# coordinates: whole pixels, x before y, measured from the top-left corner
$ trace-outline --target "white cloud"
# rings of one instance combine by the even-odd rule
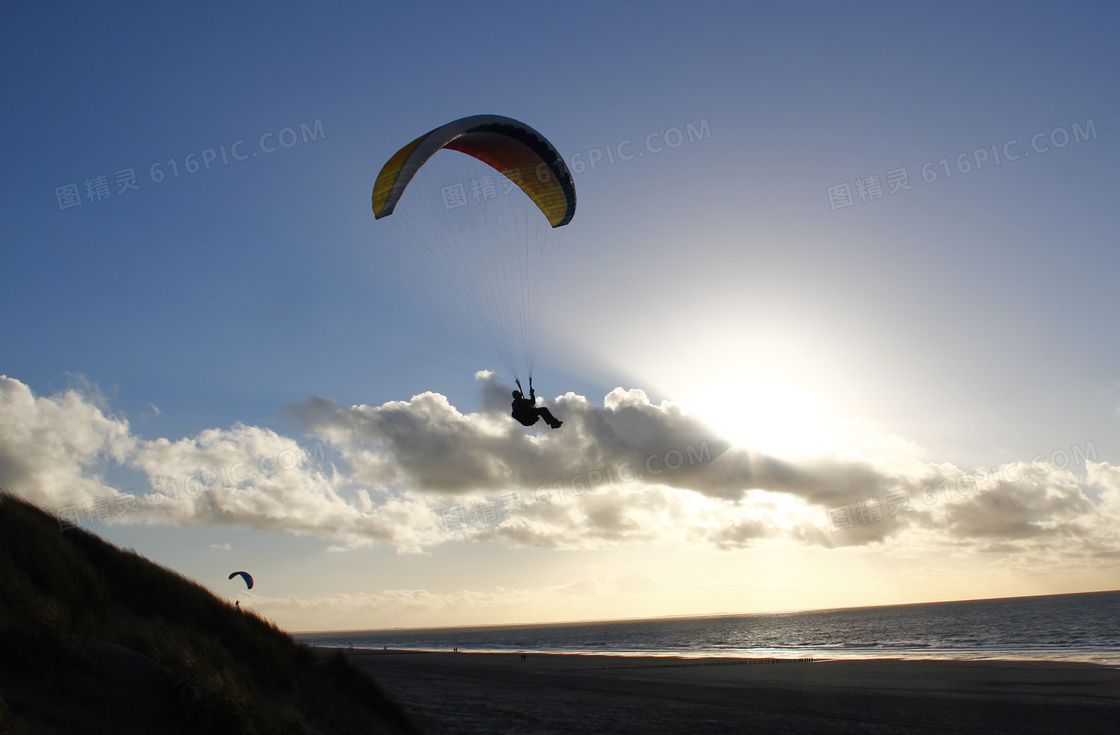
[[[34,397],[28,387],[14,379],[0,375],[0,486],[18,495],[49,505],[63,505],[81,501],[106,492],[103,476],[109,461],[123,461],[132,453],[135,440],[130,433],[128,422],[121,418],[106,415],[102,408],[103,398],[87,387],[70,389],[48,397]]]
[[[1008,464],[998,475],[917,461],[913,447],[894,437],[875,445],[876,451],[858,456],[836,455],[789,461],[730,446],[675,403],[653,404],[641,390],[614,389],[600,407],[571,392],[546,403],[565,421],[563,429],[525,429],[507,417],[509,392],[491,373],[478,374],[483,404],[478,413],[460,413],[443,395],[428,393],[378,406],[341,406],[320,397],[285,408],[302,421],[309,435],[299,441],[255,425],[205,430],[190,438],[148,440],[133,434],[126,419],[108,414],[103,397],[87,385],[42,398],[16,379],[0,377],[0,486],[55,510],[69,505],[85,519],[100,514],[100,521],[220,524],[315,535],[335,542],[332,551],[386,542],[409,554],[455,539],[518,546],[577,549],[650,542],[735,550],[773,543],[830,547],[866,545],[904,534],[912,543],[949,544],[997,553],[1028,549],[1060,539],[1079,539],[1082,554],[1109,559],[1120,546],[1115,530],[1120,514],[1120,469],[1086,460],[1086,477],[1040,464]],[[144,473],[151,488],[125,506],[104,478],[111,466]],[[461,521],[470,521],[472,506],[482,520],[450,530],[444,508],[458,507]],[[827,510],[848,507],[851,528],[833,530]],[[890,497],[908,500],[909,511],[889,504]]]

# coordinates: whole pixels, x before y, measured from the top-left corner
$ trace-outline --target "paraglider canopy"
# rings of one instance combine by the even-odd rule
[[[252,589],[254,585],[254,581],[252,577],[248,572],[242,571],[235,571],[229,575],[228,579],[232,580],[236,576],[241,576],[245,582],[248,589]]]
[[[497,115],[477,115],[463,118],[441,126],[418,138],[399,150],[383,167],[376,180],[372,196],[374,216],[379,219],[392,213],[403,192],[418,170],[431,156],[442,149],[456,150],[482,161],[504,175],[520,187],[539,208],[553,226],[558,227],[568,224],[574,215],[576,202],[574,185],[569,171],[561,156],[547,139],[531,127],[511,118]]]
[[[518,120],[498,115],[474,115],[435,128],[399,149],[381,168],[372,191],[372,210],[378,221],[386,217],[402,239],[445,275],[445,282],[475,317],[512,377],[532,376],[562,234],[575,214],[576,194],[570,171],[555,147],[540,133]]]

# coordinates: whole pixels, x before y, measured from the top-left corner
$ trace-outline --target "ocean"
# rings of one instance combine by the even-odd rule
[[[310,645],[381,649],[411,649],[472,652],[522,652],[633,655],[813,658],[931,658],[964,660],[997,659],[1085,661],[1120,666],[1120,591],[777,613],[724,615],[560,624],[378,630],[297,634],[296,639]]]

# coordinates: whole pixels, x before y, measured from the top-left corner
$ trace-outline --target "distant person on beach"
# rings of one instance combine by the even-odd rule
[[[559,429],[563,422],[555,418],[547,407],[537,407],[534,388],[530,377],[530,388],[529,397],[525,399],[519,380],[515,381],[519,389],[512,392],[513,400],[511,404],[511,415],[524,426],[533,426],[541,417],[553,429]]]

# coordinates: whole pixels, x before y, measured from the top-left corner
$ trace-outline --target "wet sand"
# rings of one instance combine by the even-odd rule
[[[720,733],[920,733],[943,732],[996,733],[1120,733],[1120,669],[1088,663],[993,661],[890,660],[769,661],[758,659],[701,659],[543,654],[497,654],[353,650],[346,652],[407,707],[428,733]]]

